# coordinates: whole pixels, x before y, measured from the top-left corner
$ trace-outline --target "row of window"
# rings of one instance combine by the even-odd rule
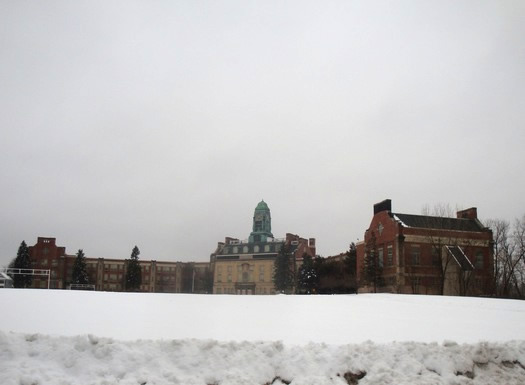
[[[393,252],[393,248],[390,244],[387,248],[387,254],[385,260],[384,252],[384,248],[378,248],[378,262],[381,267],[388,266],[392,266],[394,263]],[[413,265],[422,265],[421,250],[420,245],[410,245],[410,263]],[[484,265],[484,256],[482,250],[476,251],[474,264],[476,269],[483,269]],[[441,264],[441,260],[438,249],[433,247],[431,253],[431,264],[435,266],[439,266]]]
[[[107,270],[124,270],[124,265],[122,264],[104,264],[104,269]],[[176,271],[177,267],[175,266],[157,266],[156,269],[157,272],[171,272]],[[141,269],[146,272],[150,272],[150,266],[141,266]]]
[[[412,265],[422,265],[421,256],[421,251],[420,245],[412,245],[410,252],[410,261]],[[440,251],[438,248],[432,247],[431,252],[431,264],[435,266],[440,266],[442,262],[440,256]],[[475,268],[479,269],[483,269],[484,265],[484,256],[482,250],[477,250],[475,254],[475,258],[474,262]]]
[[[252,264],[243,263],[245,264],[238,264],[237,267],[237,272],[248,271],[254,271],[256,267]],[[259,273],[264,273],[265,271],[265,266],[261,264],[258,268]],[[232,265],[228,265],[226,271],[230,274],[232,273],[233,269]],[[220,273],[223,271],[222,266],[217,266],[217,272]]]
[[[226,247],[223,249],[223,253],[226,254],[250,253],[251,252],[255,253],[264,252],[277,252],[281,249],[281,244],[267,244],[262,247],[259,245],[247,245],[240,247],[241,246]]]
[[[253,282],[252,276],[251,274],[247,272],[243,272],[239,281],[242,282]],[[265,282],[265,280],[264,273],[260,273],[258,277],[258,282]],[[222,282],[222,273],[218,273],[217,276],[217,282]],[[231,273],[230,275],[229,273],[227,276],[227,282],[229,283],[233,282]]]
[[[49,262],[47,259],[42,259],[40,262],[40,266],[48,266]],[[52,259],[50,265],[54,267],[58,266],[58,260],[56,259]]]
[[[275,291],[270,289],[264,288],[256,288],[254,294],[253,290],[249,289],[236,289],[233,287],[229,287],[225,288],[216,288],[216,294],[230,294],[243,295],[262,294],[260,295],[267,294],[275,294]]]

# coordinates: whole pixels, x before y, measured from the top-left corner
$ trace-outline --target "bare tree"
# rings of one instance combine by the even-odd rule
[[[440,217],[452,217],[456,214],[452,208],[449,203],[438,203],[431,207],[430,208],[430,204],[426,204],[423,206],[421,211],[422,215]]]
[[[525,298],[525,229],[525,215],[520,219],[516,219],[514,224],[513,235],[514,249],[517,262],[514,277],[514,288],[516,293],[519,298]]]
[[[493,231],[493,249],[494,261],[493,284],[493,290],[495,295],[499,297],[505,297],[509,295],[510,282],[510,278],[515,267],[513,260],[513,247],[510,243],[509,235],[510,229],[510,223],[507,221],[499,219],[491,219],[486,221],[486,225]]]
[[[431,247],[431,254],[432,264],[438,272],[438,293],[443,296],[445,289],[445,283],[448,270],[452,260],[452,256],[445,250],[445,246],[457,245],[457,239],[451,236],[444,236],[441,234],[431,232],[428,236],[428,241]],[[438,203],[431,209],[428,204],[423,207],[422,211],[423,215],[429,216],[429,228],[434,227],[438,229],[444,228],[445,220],[454,216],[454,214],[450,204]]]
[[[494,254],[494,270],[493,283],[495,295],[499,297],[515,297],[524,298],[525,294],[524,288],[525,284],[525,215],[520,219],[516,219],[511,230],[510,222],[500,219],[491,219],[486,222],[488,227],[493,231],[494,244],[493,248]]]

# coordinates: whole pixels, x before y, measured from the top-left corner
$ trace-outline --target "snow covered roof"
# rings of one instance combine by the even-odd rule
[[[395,219],[399,221],[404,227],[411,227],[433,229],[464,231],[480,232],[484,230],[483,226],[481,226],[480,222],[474,219],[460,218],[440,217],[421,215],[417,215],[396,213],[392,213]]]

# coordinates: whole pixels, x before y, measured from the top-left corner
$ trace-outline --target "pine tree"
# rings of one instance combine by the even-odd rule
[[[353,275],[355,276],[356,272],[356,268],[357,252],[356,246],[354,242],[353,241],[350,245],[349,250],[347,251],[344,259],[345,269],[348,274]]]
[[[300,290],[308,294],[316,292],[319,279],[317,272],[314,266],[314,263],[312,257],[308,255],[303,255],[303,263],[299,269],[298,278],[298,282]]]
[[[288,245],[284,244],[278,254],[274,262],[273,280],[276,292],[284,293],[292,288],[294,279],[292,269],[291,271],[290,264],[291,256],[290,249]]]
[[[72,284],[89,284],[89,278],[87,272],[87,266],[85,257],[82,249],[79,249],[77,253],[75,261],[73,266],[72,279]]]
[[[365,246],[365,254],[363,268],[363,275],[362,273],[364,283],[372,286],[375,294],[379,286],[383,286],[383,276],[382,278],[383,266],[382,261],[380,261],[377,250],[376,239],[374,232],[373,231],[370,238],[367,242]]]
[[[18,249],[17,255],[15,259],[10,263],[9,267],[17,269],[31,269],[32,267],[29,254],[29,249],[23,240]],[[15,288],[23,288],[30,287],[32,282],[32,275],[28,274],[13,274],[13,284]]]
[[[127,262],[126,285],[126,289],[129,291],[139,291],[142,281],[141,272],[141,268],[139,262],[139,257],[140,252],[137,246],[135,246],[132,251],[130,259]]]

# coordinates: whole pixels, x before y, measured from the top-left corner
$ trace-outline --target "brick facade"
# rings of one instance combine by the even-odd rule
[[[211,290],[209,286],[210,264],[206,262],[191,263],[149,260],[139,260],[142,272],[142,284],[140,288],[141,292],[192,293],[206,293]],[[67,255],[65,247],[57,246],[55,238],[39,237],[35,245],[29,247],[30,258],[34,269],[51,269],[50,289],[67,289],[72,281],[72,273],[76,255]],[[95,291],[125,291],[125,283],[127,264],[125,260],[109,258],[92,258],[86,257],[87,272],[89,277],[89,283],[95,285]],[[48,288],[48,282],[47,277],[34,276],[31,288]],[[183,280],[184,273],[190,279]]]
[[[366,245],[370,246],[371,238],[375,238],[376,249],[374,252],[382,269],[382,286],[376,289],[381,292],[404,293],[462,295],[489,295],[492,291],[491,287],[493,267],[492,252],[492,232],[478,221],[476,208],[461,211],[457,213],[457,218],[448,218],[392,213],[390,199],[374,205],[374,213],[369,227],[365,232],[364,241],[357,244],[357,270],[360,292],[372,292],[372,287],[364,282],[363,268],[365,263]]]

